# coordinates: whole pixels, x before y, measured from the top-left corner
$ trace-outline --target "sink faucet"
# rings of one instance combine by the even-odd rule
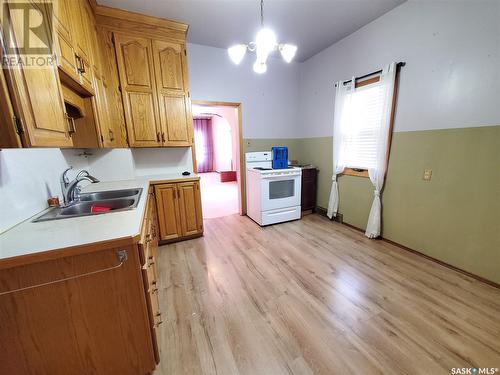
[[[74,167],[69,167],[62,173],[60,181],[61,185],[61,188],[65,205],[69,205],[74,201],[78,199],[81,189],[78,185],[80,182],[85,180],[95,183],[99,182],[98,179],[90,175],[88,171],[84,170],[80,171],[72,182],[67,178],[67,172]]]

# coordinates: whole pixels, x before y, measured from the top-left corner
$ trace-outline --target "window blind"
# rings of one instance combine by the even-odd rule
[[[376,162],[378,139],[382,122],[383,108],[384,92],[380,84],[375,83],[356,89],[345,103],[345,116],[342,128],[342,139],[344,150],[345,166],[351,168],[368,169],[376,167]]]

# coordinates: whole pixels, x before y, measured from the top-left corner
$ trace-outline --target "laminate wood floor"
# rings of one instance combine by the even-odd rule
[[[160,303],[165,322],[160,327],[161,362],[154,375],[187,374],[249,374],[253,375],[288,374],[450,374],[453,367],[500,367],[500,290],[384,242],[366,239],[361,233],[317,215],[309,215],[298,221],[262,228],[246,217],[234,216],[205,220],[205,237],[160,247],[158,251]]]

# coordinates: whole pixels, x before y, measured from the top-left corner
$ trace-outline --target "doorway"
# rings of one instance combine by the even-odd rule
[[[195,170],[200,177],[202,206],[204,219],[238,214],[242,215],[246,213],[244,186],[244,169],[241,103],[206,101],[192,101],[194,137],[193,157]]]

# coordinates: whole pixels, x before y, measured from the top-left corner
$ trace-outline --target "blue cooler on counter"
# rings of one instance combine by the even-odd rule
[[[288,148],[283,146],[278,146],[280,147],[272,147],[272,168],[275,169],[287,169],[288,167]]]

